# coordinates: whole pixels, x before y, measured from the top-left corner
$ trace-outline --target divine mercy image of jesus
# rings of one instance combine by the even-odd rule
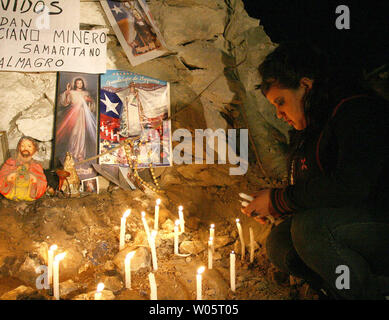
[[[81,74],[66,72],[61,72],[59,75],[57,94],[56,122],[55,137],[55,157],[62,165],[67,151],[70,153],[76,163],[97,155],[97,110],[96,106],[98,85],[98,75],[86,74]],[[94,169],[89,165],[76,167],[77,172],[80,178],[84,178],[94,176]]]

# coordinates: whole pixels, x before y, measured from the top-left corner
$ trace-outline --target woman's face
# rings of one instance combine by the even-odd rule
[[[277,85],[273,85],[268,91],[266,98],[275,106],[276,110],[277,118],[282,119],[292,126],[297,130],[302,130],[306,128],[307,124],[304,112],[303,98],[309,88],[304,85],[300,85],[298,89],[287,89],[281,88]]]

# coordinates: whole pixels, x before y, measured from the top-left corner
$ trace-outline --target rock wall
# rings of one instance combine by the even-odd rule
[[[284,159],[282,146],[286,141],[286,126],[276,119],[273,109],[254,86],[261,82],[257,73],[257,67],[267,53],[275,47],[265,33],[258,20],[248,17],[241,0],[167,0],[163,1],[149,0],[148,4],[170,51],[164,56],[134,67],[130,65],[98,1],[82,1],[80,28],[87,29],[109,28],[107,69],[124,69],[165,80],[171,82],[171,100],[173,113],[187,107],[172,120],[172,128],[186,128],[192,130],[202,128],[249,128],[255,147],[267,176],[281,178],[285,177]],[[48,168],[52,151],[56,73],[32,73],[0,72],[0,94],[3,113],[0,119],[0,130],[7,131],[10,149],[14,149],[21,135],[29,135],[40,141],[40,149],[36,159],[44,162],[44,166]],[[250,145],[250,154],[254,154],[254,149]]]

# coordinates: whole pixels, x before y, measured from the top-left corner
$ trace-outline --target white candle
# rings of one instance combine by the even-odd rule
[[[132,251],[126,255],[125,262],[125,280],[126,288],[131,289],[131,260],[133,257],[135,253],[135,251]]]
[[[250,226],[249,230],[250,238],[250,262],[251,264],[254,260],[254,235],[253,230]]]
[[[105,135],[108,136],[108,129],[106,127],[105,131]]]
[[[53,267],[54,251],[58,249],[58,246],[54,244],[54,245],[51,246],[48,251],[48,284],[49,286],[52,284],[53,272]]]
[[[157,271],[158,267],[157,262],[156,248],[155,241],[157,233],[157,231],[155,230],[153,230],[150,237],[150,243],[152,256],[153,270],[156,271]]]
[[[197,270],[196,282],[197,284],[197,300],[202,300],[202,273],[203,273],[205,269],[204,265]]]
[[[251,202],[254,198],[253,197],[248,195],[244,193],[239,193],[239,196],[242,198]]]
[[[147,237],[147,239],[149,243],[150,246],[150,232],[149,227],[146,220],[145,215],[146,215],[144,211],[142,211],[141,214],[142,216],[142,220],[144,227]]]
[[[110,131],[111,139],[112,141],[114,138],[113,131],[114,130]]]
[[[53,284],[54,296],[56,300],[59,300],[60,295],[59,288],[59,262],[65,257],[66,253],[67,252],[65,252],[55,256],[53,266]]]
[[[213,265],[213,239],[214,238],[210,237],[208,243],[208,269],[212,269]]]
[[[180,221],[178,220],[175,221],[174,234],[174,254],[177,255],[179,254],[179,232],[178,228]]]
[[[159,200],[158,198],[156,201],[155,211],[154,226],[155,231],[156,230],[158,230],[159,226],[159,206],[161,202],[160,198]]]
[[[233,250],[230,255],[230,280],[231,290],[234,291],[235,291],[236,288],[235,283],[235,254]]]
[[[150,300],[157,300],[157,288],[154,273],[149,273],[149,277],[150,291]]]
[[[120,235],[120,239],[119,250],[121,250],[124,248],[125,242],[126,224],[126,220],[129,215],[131,212],[131,210],[129,209],[127,210],[126,210],[121,219]]]
[[[210,226],[210,237],[213,238],[214,238],[215,234],[215,226],[216,225],[212,224]]]
[[[179,206],[179,212],[180,228],[182,230],[180,230],[182,233],[185,232],[185,224],[183,210],[183,206]]]
[[[236,222],[239,234],[241,245],[241,260],[244,260],[245,252],[245,244],[244,240],[243,235],[241,224],[240,225],[239,219],[236,219]]]
[[[212,224],[210,226],[210,238],[215,239],[215,226],[216,225]],[[214,246],[214,240],[212,243],[212,253],[216,252],[215,251]]]

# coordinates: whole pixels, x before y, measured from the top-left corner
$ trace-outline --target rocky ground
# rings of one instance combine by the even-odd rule
[[[239,213],[238,192],[251,193],[259,184],[249,186],[246,178],[238,178],[229,185],[192,186],[188,181],[181,185],[171,185],[164,189],[175,169],[170,169],[169,174],[161,174],[162,193],[156,194],[149,190],[126,191],[112,185],[98,194],[84,194],[78,198],[69,198],[45,196],[34,203],[14,202],[2,198],[0,213],[0,299],[53,299],[51,290],[37,289],[36,284],[37,277],[36,268],[47,263],[47,249],[53,244],[59,245],[56,254],[66,250],[67,254],[60,264],[61,299],[72,300],[93,300],[97,284],[104,282],[103,299],[130,300],[148,300],[150,293],[148,275],[152,268],[151,257],[140,213],[145,210],[150,229],[154,224],[154,207],[156,198],[161,198],[159,232],[156,240],[158,263],[158,269],[155,273],[159,299],[174,300],[196,300],[196,269],[202,265],[207,266],[207,244],[210,222],[215,224],[215,258],[212,270],[205,270],[203,277],[203,300],[259,300],[312,299],[316,298],[306,285],[277,271],[267,260],[264,243],[271,228],[270,224],[263,226]],[[249,249],[248,245],[244,261],[237,253],[237,290],[233,293],[229,287],[229,255],[232,250],[240,254],[240,244],[235,219],[240,217],[245,238],[248,244],[249,226],[254,229],[256,244],[254,263],[249,263]],[[180,252],[188,257],[174,256],[173,251],[173,234],[174,221],[178,218],[177,205],[184,205],[186,232],[180,235]],[[124,289],[124,256],[132,250],[137,250],[132,262],[132,290]],[[119,252],[119,240],[120,218],[128,207],[133,211],[127,219],[126,247]],[[214,168],[204,171],[204,181],[209,181]]]

